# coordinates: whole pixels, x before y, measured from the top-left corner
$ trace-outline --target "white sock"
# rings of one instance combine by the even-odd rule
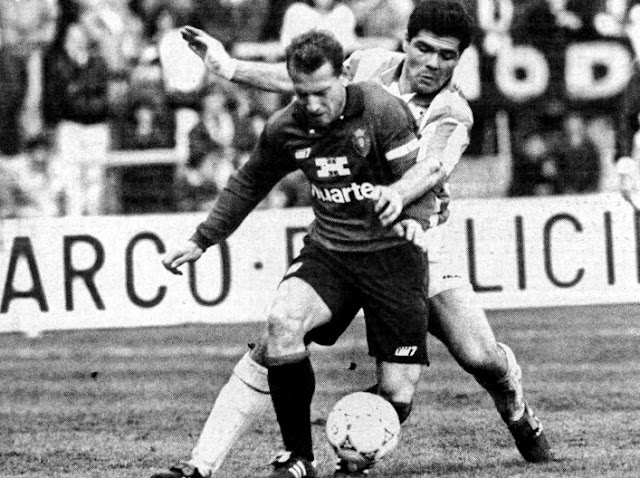
[[[202,476],[211,477],[220,467],[232,447],[256,420],[266,412],[271,403],[267,379],[267,369],[254,361],[248,353],[243,356],[234,369],[231,376],[218,395],[200,436],[192,452],[192,458],[189,462],[192,466],[196,467]]]

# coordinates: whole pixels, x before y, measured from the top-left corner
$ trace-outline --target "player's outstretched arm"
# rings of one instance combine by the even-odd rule
[[[189,48],[200,57],[209,71],[228,80],[268,91],[288,93],[294,91],[284,63],[273,63],[239,60],[230,56],[220,41],[200,29],[190,26],[183,26],[180,31],[183,38],[188,44]]]
[[[165,255],[162,260],[162,263],[165,268],[173,274],[178,275],[182,275],[182,272],[177,268],[185,263],[197,261],[203,254],[203,250],[196,244],[194,242],[189,240],[179,247],[169,251]]]
[[[408,205],[424,195],[428,191],[440,184],[447,178],[448,174],[439,162],[433,161],[419,161],[408,169],[401,178],[389,186],[398,194],[402,201],[403,206]]]

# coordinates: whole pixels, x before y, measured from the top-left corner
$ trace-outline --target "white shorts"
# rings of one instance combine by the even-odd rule
[[[470,284],[463,267],[460,264],[460,260],[456,261],[451,250],[447,246],[443,236],[447,226],[440,226],[429,234],[428,251],[428,284],[427,297],[430,298],[439,294],[444,291],[464,287],[471,288]]]

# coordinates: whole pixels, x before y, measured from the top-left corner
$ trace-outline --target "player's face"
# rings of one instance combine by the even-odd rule
[[[346,88],[342,76],[336,76],[330,63],[325,63],[311,74],[293,71],[291,73],[296,100],[306,116],[310,126],[319,127],[326,126],[333,122],[341,115],[344,108],[346,97]]]
[[[451,78],[460,58],[459,46],[461,41],[456,38],[447,36],[443,37],[435,35],[425,30],[421,30],[416,36],[404,42],[404,50],[406,54],[406,59],[403,67],[401,81],[405,83],[411,92],[423,95],[430,95],[439,91]]]

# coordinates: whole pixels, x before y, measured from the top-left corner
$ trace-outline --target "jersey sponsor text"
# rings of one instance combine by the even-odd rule
[[[324,202],[343,203],[348,203],[353,200],[360,201],[367,199],[372,199],[375,190],[375,186],[368,182],[360,184],[353,182],[347,187],[325,188],[321,188],[312,183],[311,188],[312,196]]]

